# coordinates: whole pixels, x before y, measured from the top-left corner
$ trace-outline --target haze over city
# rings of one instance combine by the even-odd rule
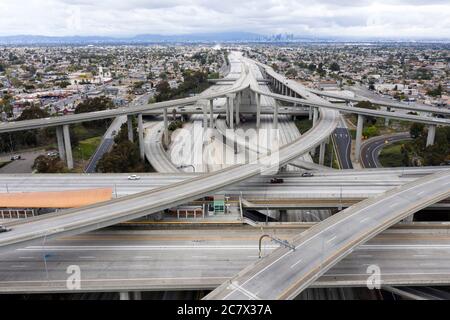
[[[68,36],[110,36],[119,37],[143,34],[158,34],[167,35],[196,33],[237,32],[245,31],[265,35],[286,33],[301,37],[314,37],[414,39],[450,39],[450,2],[443,0],[412,0],[346,1],[324,0],[313,1],[301,0],[257,0],[247,1],[231,0],[227,1],[207,0],[152,0],[148,1],[140,0],[123,1],[117,0],[86,1],[82,0],[25,0],[21,1],[4,0],[0,1],[0,36],[21,35]]]

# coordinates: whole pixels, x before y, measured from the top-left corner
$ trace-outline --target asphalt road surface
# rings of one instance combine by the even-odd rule
[[[295,238],[288,246],[278,249],[264,259],[244,269],[231,280],[226,282],[205,298],[207,299],[244,300],[253,299],[292,299],[305,289],[333,266],[351,253],[358,246],[385,229],[433,202],[447,197],[450,193],[450,171],[420,179],[388,193],[364,201],[329,218]]]
[[[0,293],[41,292],[55,292],[70,291],[66,286],[69,275],[67,271],[69,266],[76,266],[80,267],[81,283],[80,292],[93,291],[154,290],[211,289],[229,279],[243,268],[259,259],[258,240],[263,233],[259,228],[243,227],[235,227],[223,229],[173,229],[137,231],[104,230],[63,239],[45,242],[38,246],[24,248],[4,255],[0,261]],[[364,286],[370,274],[366,271],[369,265],[377,265],[381,271],[383,284],[424,284],[434,282],[445,284],[450,283],[450,237],[447,230],[415,229],[392,229],[381,234],[360,247],[315,282],[311,287]],[[266,228],[264,232],[290,241],[300,232],[304,232],[308,227],[300,228]],[[262,243],[262,256],[269,254],[279,246],[268,240]]]
[[[32,167],[36,158],[41,155],[45,155],[47,151],[43,150],[38,151],[28,152],[22,152],[14,153],[14,155],[21,155],[22,159],[13,161],[0,169],[0,174],[24,173],[32,173],[33,170]],[[2,157],[1,161],[10,161],[11,155]]]
[[[410,133],[401,133],[403,134],[398,134],[390,136],[382,136],[371,139],[367,141],[362,145],[361,150],[361,155],[360,155],[362,166],[365,168],[374,168],[383,167],[379,161],[379,156],[383,148],[388,145],[399,141],[410,140]]]

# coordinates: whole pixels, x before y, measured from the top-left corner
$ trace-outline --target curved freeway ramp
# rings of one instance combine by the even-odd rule
[[[26,223],[11,223],[12,231],[0,234],[0,251],[28,245],[39,240],[49,239],[81,233],[101,228],[155,213],[211,194],[224,188],[265,172],[271,172],[299,157],[318,145],[334,131],[338,123],[339,116],[338,112],[325,108],[321,113],[318,123],[307,133],[296,140],[280,148],[279,152],[260,157],[255,161],[242,165],[235,165],[219,171],[167,186],[83,208],[64,211],[56,214],[50,214],[31,219]],[[256,87],[257,83],[248,69],[248,65],[244,65],[244,76],[237,81],[236,89],[229,90],[228,92],[235,90],[240,91],[250,87]],[[214,96],[224,94],[222,92]]]
[[[359,245],[364,243],[379,233],[412,214],[430,205],[447,198],[450,194],[450,170],[422,178],[376,197],[361,202],[323,221],[295,238],[290,245],[293,248],[283,247],[243,270],[239,274],[210,293],[205,299],[224,299],[228,300],[255,299],[293,299],[329,269],[348,255]]]
[[[152,123],[145,129],[145,133],[144,142],[145,155],[149,162],[156,171],[162,173],[176,173],[181,172],[170,160],[162,144],[163,133],[164,129],[164,122],[158,122],[156,123]]]

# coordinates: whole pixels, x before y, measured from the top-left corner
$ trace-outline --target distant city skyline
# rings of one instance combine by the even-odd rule
[[[398,39],[450,39],[450,3],[445,0],[383,0],[373,1],[367,0],[355,1],[319,0],[315,1],[297,0],[256,0],[244,1],[232,0],[226,1],[204,0],[131,0],[126,2],[117,0],[100,0],[93,3],[87,0],[24,0],[20,1],[2,0],[0,4],[0,36],[27,35],[58,36],[94,36],[127,37],[143,34],[177,35],[197,33],[238,32],[244,31],[264,35],[286,33],[301,37],[379,38]]]

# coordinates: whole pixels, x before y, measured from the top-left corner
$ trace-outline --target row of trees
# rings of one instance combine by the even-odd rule
[[[76,148],[79,144],[80,139],[85,139],[96,135],[100,132],[103,132],[103,128],[107,128],[111,121],[110,119],[86,122],[70,126],[70,135],[72,148]],[[69,172],[64,162],[58,157],[54,157],[42,155],[42,156],[37,157],[32,168],[39,173],[62,173]],[[77,106],[75,110],[75,114],[111,109],[115,107],[111,99],[104,97],[98,97],[96,98],[88,98]],[[32,135],[28,133],[32,131],[23,132],[30,141],[36,145],[47,145],[55,142],[55,137],[56,133],[54,128],[49,128],[45,129],[35,130],[38,134]],[[28,120],[49,117],[48,112],[37,107],[32,106],[32,107],[25,109],[18,120]],[[45,134],[45,139],[39,139],[41,134]],[[34,136],[37,140],[32,140]]]
[[[183,73],[184,81],[178,88],[172,89],[167,81],[162,81],[157,84],[156,88],[158,93],[155,97],[156,102],[161,102],[170,100],[183,98],[188,96],[192,94],[196,94],[201,92],[207,89],[211,85],[208,81],[208,73],[206,72],[188,70]]]
[[[115,139],[115,144],[112,150],[104,155],[99,161],[96,169],[97,172],[110,173],[140,172],[149,172],[153,170],[147,162],[140,160],[140,154],[138,142],[132,142],[128,140],[128,130],[126,122],[121,128]],[[133,121],[133,126],[134,136],[137,136],[137,125],[135,121]]]
[[[49,128],[44,129],[30,130],[11,133],[4,133],[0,134],[0,153],[7,153],[22,148],[32,148],[40,145],[44,145],[50,143],[55,135],[55,129]],[[31,105],[22,112],[21,116],[17,118],[17,121],[37,119],[45,118],[50,116],[46,110],[42,109],[37,106]]]
[[[436,130],[435,143],[431,146],[426,147],[426,142],[428,133],[428,129],[423,124],[415,123],[411,127],[410,134],[413,140],[404,144],[402,148],[402,154],[404,154],[404,161],[406,165],[415,165],[419,163],[426,166],[433,166],[440,165],[450,160],[450,127],[438,127]]]

